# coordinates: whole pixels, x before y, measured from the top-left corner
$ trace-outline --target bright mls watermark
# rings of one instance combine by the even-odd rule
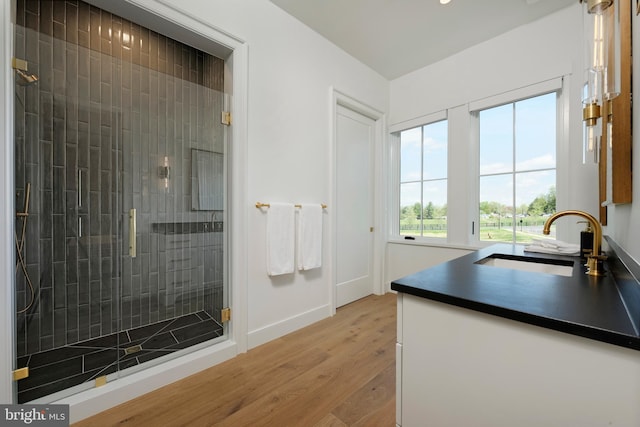
[[[18,426],[69,427],[69,405],[33,405],[25,404],[23,405],[0,405],[0,427]]]

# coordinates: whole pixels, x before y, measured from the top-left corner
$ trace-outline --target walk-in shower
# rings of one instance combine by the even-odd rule
[[[81,1],[17,0],[14,45],[15,95],[14,127],[15,141],[15,254],[16,369],[27,376],[17,382],[17,402],[47,402],[107,382],[155,363],[226,339],[221,314],[226,304],[225,234],[227,157],[226,128],[220,121],[224,102],[229,102],[222,91],[225,61]]]

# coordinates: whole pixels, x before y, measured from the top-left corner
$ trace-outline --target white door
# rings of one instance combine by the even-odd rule
[[[375,121],[354,111],[338,105],[336,112],[336,198],[337,202],[336,211],[336,259],[337,307],[344,305],[373,293],[373,187],[373,161],[375,130]]]

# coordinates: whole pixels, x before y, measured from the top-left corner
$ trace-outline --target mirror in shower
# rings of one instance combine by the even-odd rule
[[[192,210],[203,210],[208,211],[223,210],[224,192],[224,155],[221,153],[197,149],[191,149],[191,184]]]

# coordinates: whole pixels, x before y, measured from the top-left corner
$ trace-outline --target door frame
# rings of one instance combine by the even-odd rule
[[[232,312],[237,313],[229,325],[228,340],[127,376],[107,384],[52,403],[69,404],[71,408],[71,423],[75,422],[229,359],[247,350],[248,308],[247,286],[248,220],[248,126],[247,122],[248,90],[248,46],[245,41],[219,29],[176,6],[167,5],[163,0],[128,0],[124,2],[114,2],[110,0],[84,0],[88,3],[136,21],[150,28],[162,26],[164,34],[224,58],[229,65],[225,79],[225,93],[232,93],[231,111],[234,125],[229,128],[229,140],[233,150],[229,178],[232,183],[228,196],[229,230],[232,240],[227,247],[229,262],[228,289]],[[0,278],[4,279],[0,292],[5,305],[0,324],[0,342],[8,351],[0,353],[0,401],[13,404],[14,386],[11,373],[15,362],[14,282],[15,252],[13,238],[15,222],[14,167],[13,135],[14,77],[10,62],[13,55],[13,44],[15,0],[0,0],[0,105],[0,133],[5,143],[0,144],[0,171],[0,197],[9,202],[0,206]],[[218,50],[212,53],[214,44]]]
[[[337,244],[338,240],[337,231],[337,129],[337,115],[338,105],[365,116],[375,121],[372,170],[373,180],[372,184],[373,194],[373,224],[374,230],[372,254],[373,270],[373,294],[381,295],[389,291],[383,280],[385,272],[384,257],[384,248],[386,232],[386,225],[384,219],[385,206],[387,198],[386,188],[383,179],[386,174],[385,162],[383,161],[387,146],[384,131],[386,127],[386,117],[384,113],[331,86],[330,90],[331,152],[331,169],[330,173],[331,199],[330,220],[331,238],[332,236],[330,287],[329,291],[332,315],[336,314],[337,302]]]
[[[14,296],[15,282],[14,268],[15,264],[15,256],[13,236],[15,224],[14,167],[14,123],[13,119],[14,97],[14,80],[10,63],[13,53],[13,40],[14,24],[12,20],[14,7],[12,0],[0,0],[0,58],[0,89],[0,126],[1,132],[0,143],[0,199],[7,201],[0,208],[0,280],[2,284],[0,301],[4,303],[0,323],[0,342],[6,350],[0,357],[0,400],[4,403],[13,402],[14,386],[11,372],[14,368],[15,354],[14,338],[15,318],[15,300]]]

